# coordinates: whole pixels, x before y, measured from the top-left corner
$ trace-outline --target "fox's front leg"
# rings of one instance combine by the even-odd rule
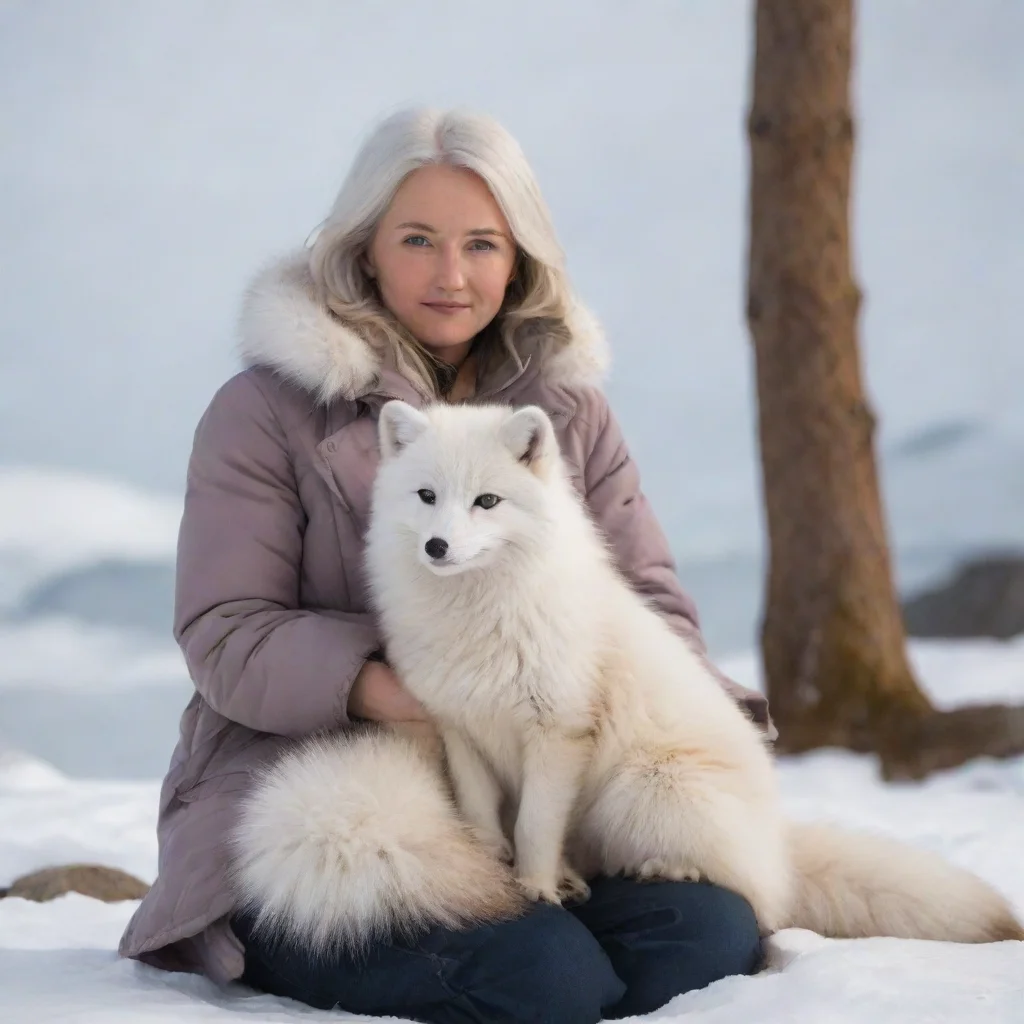
[[[535,729],[525,738],[521,796],[515,828],[515,869],[518,880],[531,898],[556,903],[571,895],[584,897],[590,893],[585,881],[565,863],[564,848],[570,818],[579,793],[581,779],[592,751],[592,741],[589,736],[569,735],[551,730]]]
[[[480,841],[491,850],[498,859],[511,862],[513,853],[512,846],[501,827],[500,814],[503,795],[497,778],[475,745],[460,730],[449,728],[443,731],[445,749],[458,809],[463,818],[473,827]]]

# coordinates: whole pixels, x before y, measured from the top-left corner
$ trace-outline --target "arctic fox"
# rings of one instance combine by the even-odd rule
[[[555,902],[586,895],[586,876],[621,873],[644,879],[704,879],[740,893],[751,903],[764,934],[793,925],[831,936],[889,936],[970,942],[1024,938],[1024,932],[1005,900],[982,880],[934,855],[888,840],[784,820],[772,757],[759,730],[720,687],[695,653],[618,573],[607,546],[564,470],[552,424],[539,407],[435,405],[422,412],[397,400],[382,407],[379,426],[381,456],[367,541],[368,582],[384,633],[389,662],[439,724],[458,808],[479,841],[499,859],[512,861],[516,878],[529,897]]]
[[[360,949],[376,937],[510,918],[522,910],[525,896],[553,901],[587,894],[585,878],[618,872],[649,879],[708,879],[748,898],[765,933],[791,925],[843,937],[878,935],[971,942],[1024,938],[1024,933],[1005,900],[982,880],[935,855],[881,838],[784,820],[772,760],[762,735],[712,678],[700,659],[618,575],[606,546],[565,474],[549,418],[537,408],[432,406],[425,414],[397,401],[383,407],[379,427],[382,463],[375,484],[367,551],[367,574],[393,666],[438,721],[444,748],[430,729],[367,726],[305,741],[268,767],[242,802],[231,848],[239,904],[257,911],[259,925],[317,950],[338,946]]]

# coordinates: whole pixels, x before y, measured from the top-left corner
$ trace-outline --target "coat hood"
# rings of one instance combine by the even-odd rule
[[[245,365],[270,368],[327,404],[337,399],[352,400],[371,391],[378,384],[383,367],[381,353],[353,329],[341,323],[319,299],[308,266],[308,251],[300,250],[275,260],[255,275],[245,292],[239,319],[239,351]],[[610,361],[604,335],[594,317],[577,302],[567,319],[568,342],[556,342],[546,337],[538,338],[531,352],[519,353],[524,362],[537,360],[538,372],[552,384],[599,386]]]

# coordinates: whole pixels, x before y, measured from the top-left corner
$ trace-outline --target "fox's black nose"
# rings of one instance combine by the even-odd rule
[[[442,558],[446,555],[448,548],[448,542],[438,537],[434,537],[425,542],[425,550],[428,556],[433,559],[438,560]]]

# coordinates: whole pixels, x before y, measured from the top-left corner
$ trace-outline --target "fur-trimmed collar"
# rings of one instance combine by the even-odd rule
[[[246,366],[266,366],[315,395],[324,404],[339,398],[354,399],[373,389],[380,379],[381,363],[379,353],[355,331],[339,322],[318,299],[309,270],[306,250],[300,250],[271,263],[254,277],[245,292],[239,319],[240,355]],[[531,358],[539,361],[539,371],[550,383],[599,385],[608,365],[607,345],[599,325],[584,307],[576,305],[567,323],[571,339],[552,351],[553,345],[541,341]]]

